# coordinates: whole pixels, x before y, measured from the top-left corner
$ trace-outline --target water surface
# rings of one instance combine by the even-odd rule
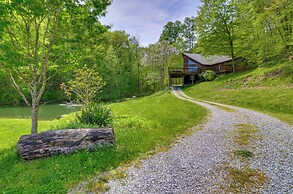
[[[80,107],[55,104],[53,105],[42,105],[40,106],[39,115],[39,120],[52,120],[57,118],[58,116],[71,113],[80,110]],[[23,106],[9,107],[1,107],[0,105],[0,118],[30,118],[31,116],[31,109],[28,107]]]

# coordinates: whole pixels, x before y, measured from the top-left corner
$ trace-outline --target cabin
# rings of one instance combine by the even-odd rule
[[[207,70],[212,70],[216,72],[218,74],[224,74],[228,73],[233,72],[232,62],[232,58],[225,56],[213,56],[205,57],[199,54],[186,53],[182,53],[184,63],[183,64],[183,68],[169,68],[169,79],[170,85],[174,85],[174,80],[178,82],[178,78],[183,85],[189,84],[193,84],[195,80],[196,82],[198,79],[198,74],[199,74]],[[244,69],[244,66],[239,64],[241,60],[242,59],[238,58],[234,60],[235,68],[236,71],[240,71]]]

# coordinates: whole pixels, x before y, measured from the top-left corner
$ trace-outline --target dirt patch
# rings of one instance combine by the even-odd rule
[[[270,77],[276,77],[282,74],[283,71],[280,69],[277,70],[272,72],[269,72],[267,73],[263,76],[261,76],[262,79]]]

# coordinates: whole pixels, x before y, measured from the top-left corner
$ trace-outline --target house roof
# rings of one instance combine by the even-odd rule
[[[203,57],[203,56],[199,54],[184,53],[182,54],[202,64],[203,65],[213,65],[225,62],[231,61],[233,59],[227,56],[217,56],[215,55],[207,57]]]

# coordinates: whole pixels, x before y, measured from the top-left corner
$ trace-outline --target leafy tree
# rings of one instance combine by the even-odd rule
[[[186,17],[182,26],[183,28],[182,36],[184,40],[184,45],[183,50],[186,51],[190,52],[191,51],[195,48],[196,40],[197,40],[196,33],[196,24],[195,19],[194,17],[188,18],[190,17]]]
[[[182,24],[180,21],[175,21],[174,23],[170,21],[165,25],[160,37],[159,42],[166,42],[171,45],[175,46],[175,47],[183,52],[189,51],[188,52],[192,51],[195,46],[196,40],[196,27],[195,18],[193,17],[189,18],[187,16]]]
[[[168,72],[168,68],[172,66],[177,66],[179,65],[175,63],[179,60],[174,59],[177,58],[182,58],[179,54],[178,49],[166,42],[157,42],[159,43],[149,45],[148,47],[144,49],[144,55],[142,60],[142,64],[144,67],[144,76],[146,79],[146,86],[151,86],[151,90],[157,91],[159,89],[164,90],[166,85],[168,82],[167,76]]]
[[[138,42],[136,41],[128,34],[124,31],[115,31],[106,33],[105,40],[105,48],[106,52],[105,61],[103,65],[99,68],[99,72],[103,75],[107,83],[107,87],[104,91],[102,95],[104,99],[120,99],[124,97],[130,97],[137,94],[138,90],[138,86],[137,82],[138,76],[138,68],[140,61],[140,54]]]
[[[169,44],[173,44],[179,41],[180,37],[182,33],[182,25],[180,21],[175,21],[174,23],[170,21],[163,27],[163,30],[160,36],[159,42],[160,41],[165,41],[169,43]]]
[[[55,69],[61,59],[71,51],[67,48],[75,49],[69,46],[78,36],[76,35],[84,33],[77,33],[73,34],[71,29],[76,29],[81,26],[88,27],[99,25],[96,18],[105,14],[106,7],[110,4],[110,0],[73,1],[69,0],[60,1],[34,0],[27,1],[23,0],[13,0],[11,1],[0,1],[0,8],[1,13],[0,18],[0,27],[1,39],[0,46],[1,58],[0,56],[1,65],[9,76],[11,82],[16,90],[21,96],[26,103],[32,110],[32,124],[31,133],[37,133],[39,104],[43,95],[48,81],[52,77],[48,77],[47,72],[51,69]],[[30,96],[26,96],[25,90],[29,91]],[[24,84],[26,88],[21,87]],[[80,16],[79,20],[76,19]]]
[[[106,84],[103,80],[99,75],[99,73],[92,69],[88,68],[86,67],[88,66],[84,66],[83,68],[75,70],[74,73],[74,79],[70,80],[68,83],[68,88],[63,82],[60,86],[65,92],[66,96],[71,97],[71,92],[72,92],[76,95],[78,103],[82,104],[83,108],[87,108],[91,102],[93,102],[96,97],[97,93],[101,92],[101,88]]]
[[[136,75],[137,84],[136,89],[137,87],[137,92],[140,96],[141,88],[141,79],[142,79],[140,74],[141,68],[141,60],[142,54],[141,49],[139,44],[139,40],[135,37],[130,37],[131,49],[133,54],[132,53],[133,63],[134,67],[133,68]]]
[[[197,18],[196,16],[198,39],[198,44],[197,46],[199,51],[205,54],[209,54],[230,55],[234,61],[235,57],[235,39],[237,38],[235,32],[237,9],[233,1],[229,0],[202,0],[203,5],[200,9]],[[235,67],[233,61],[233,70],[235,73]]]

